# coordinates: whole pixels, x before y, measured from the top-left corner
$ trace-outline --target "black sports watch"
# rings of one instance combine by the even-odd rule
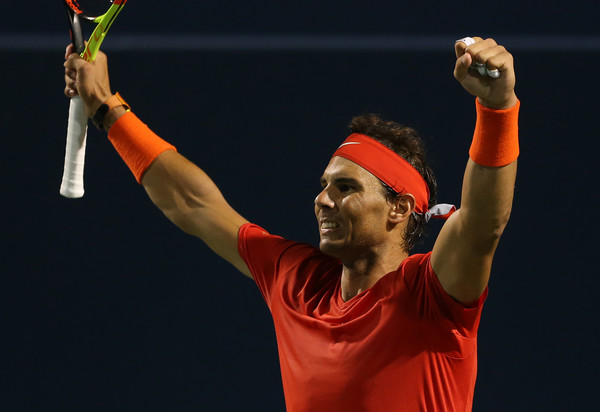
[[[118,92],[112,96],[108,99],[98,108],[93,117],[92,121],[96,127],[100,130],[104,130],[104,120],[107,113],[115,108],[122,106],[128,111],[131,111],[129,106],[120,95]]]

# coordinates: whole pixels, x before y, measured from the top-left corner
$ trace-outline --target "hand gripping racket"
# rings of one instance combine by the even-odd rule
[[[95,60],[97,53],[106,34],[127,0],[63,0],[67,11],[70,27],[71,39],[75,50],[86,62]],[[88,119],[85,113],[83,102],[79,96],[74,96],[70,102],[63,176],[59,194],[69,198],[81,198],[84,193],[83,173],[84,169],[86,140]],[[86,45],[84,44],[80,21],[80,19],[88,20],[97,24]]]

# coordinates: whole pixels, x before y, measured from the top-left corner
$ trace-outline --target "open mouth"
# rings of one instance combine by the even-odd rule
[[[325,221],[326,222],[322,222],[320,227],[321,227],[322,230],[330,230],[339,228],[340,226],[339,224],[335,222],[331,222]]]

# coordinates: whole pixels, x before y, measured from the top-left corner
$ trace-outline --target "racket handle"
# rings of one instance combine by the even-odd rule
[[[68,198],[79,198],[83,196],[84,192],[84,183],[83,178],[88,118],[84,110],[84,106],[83,102],[79,96],[74,96],[70,102],[64,166],[62,181],[60,189],[60,194]]]

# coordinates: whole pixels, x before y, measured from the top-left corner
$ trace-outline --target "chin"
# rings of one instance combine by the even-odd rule
[[[330,242],[332,241],[325,240],[321,240],[319,244],[319,248],[322,253],[338,258],[342,252],[343,248],[341,245]]]

